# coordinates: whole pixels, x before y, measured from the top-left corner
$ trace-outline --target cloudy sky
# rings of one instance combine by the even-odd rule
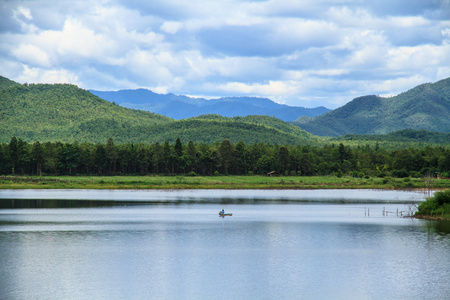
[[[420,84],[450,77],[450,0],[220,0],[216,1],[200,0],[88,0],[84,1],[48,0],[19,1],[15,0],[0,0],[0,74],[21,83],[73,83],[85,89],[110,90],[147,88],[159,93],[171,93],[211,98],[223,96],[254,96],[267,97],[280,103],[308,107],[323,105],[329,108],[336,108],[358,96],[370,94],[394,95]]]

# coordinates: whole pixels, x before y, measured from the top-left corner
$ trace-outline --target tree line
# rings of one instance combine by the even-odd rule
[[[173,143],[168,142],[148,144],[114,144],[112,137],[105,143],[85,143],[39,142],[29,143],[14,137],[9,142],[0,144],[0,174],[5,175],[134,175],[159,174],[212,175],[225,174],[236,175],[267,174],[271,172],[284,176],[349,175],[357,177],[369,176],[418,177],[428,174],[442,173],[440,175],[450,177],[450,149],[442,146],[432,146],[394,150],[368,145],[353,147],[333,143],[320,146],[283,145],[259,143],[247,144],[243,142],[233,143],[228,140],[214,143],[182,143],[179,138]]]

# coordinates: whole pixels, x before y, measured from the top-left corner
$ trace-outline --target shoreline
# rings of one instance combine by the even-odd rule
[[[235,190],[239,189],[272,190],[299,190],[322,189],[363,189],[386,190],[415,190],[429,192],[450,188],[450,180],[435,180],[432,186],[427,188],[422,178],[380,178],[376,177],[364,178],[358,178],[347,176],[340,177],[332,176],[280,176],[274,177],[253,175],[255,176],[162,176],[148,175],[146,176],[30,176],[0,176],[0,189],[76,189],[145,190],[157,190],[222,189]]]
[[[81,192],[95,192],[96,191],[109,194],[108,198],[112,195],[107,191],[114,192],[148,192],[191,193],[196,193],[201,195],[207,192],[210,198],[210,193],[222,191],[223,192],[229,191],[233,196],[237,193],[245,194],[254,196],[259,193],[264,193],[263,198],[270,194],[275,194],[283,199],[284,192],[295,191],[301,191],[314,193],[314,191],[325,191],[333,193],[333,195],[345,193],[346,197],[350,196],[352,191],[361,191],[365,192],[369,191],[390,192],[413,192],[420,193],[426,199],[433,193],[442,189],[436,189],[428,190],[421,188],[414,189],[410,188],[403,189],[399,188],[395,189],[391,188],[367,187],[355,186],[351,187],[347,186],[328,186],[325,188],[321,185],[299,188],[294,188],[286,186],[282,188],[268,188],[266,185],[257,187],[259,188],[249,187],[243,188],[234,186],[206,188],[202,188],[198,187],[194,188],[185,188],[182,186],[172,186],[168,188],[147,188],[142,186],[138,187],[125,188],[116,186],[115,188],[100,186],[94,188],[80,187],[56,187],[42,186],[38,187],[34,186],[18,187],[11,188],[0,184],[0,195],[8,192],[17,193],[33,193],[32,198],[0,198],[0,202],[3,200],[28,200],[37,199],[44,200],[41,195],[46,195],[46,200],[56,199],[53,194],[66,191]],[[450,221],[447,216],[434,216],[421,214],[409,216],[410,218],[434,221]],[[68,198],[67,200],[79,200],[82,198]],[[101,202],[107,199],[100,199]],[[352,198],[350,202],[355,201]],[[93,199],[84,199],[87,200],[95,200]],[[280,194],[276,192],[280,190]]]
[[[434,221],[450,221],[450,218],[442,217],[433,216],[425,215],[419,215],[415,216],[414,214],[413,218],[418,219]]]
[[[222,203],[226,198],[237,203],[248,201],[272,201],[284,203],[288,202],[303,203],[310,203],[325,201],[326,203],[345,204],[355,203],[356,204],[418,204],[425,200],[426,195],[421,191],[417,191],[358,189],[321,189],[299,190],[242,190],[212,190],[208,189],[202,190],[197,189],[183,190],[105,190],[93,189],[89,190],[83,189],[49,189],[45,190],[27,189],[21,189],[9,190],[5,189],[0,191],[0,204],[2,199],[7,200],[79,200],[133,202],[163,202],[192,203],[196,202],[201,203]]]

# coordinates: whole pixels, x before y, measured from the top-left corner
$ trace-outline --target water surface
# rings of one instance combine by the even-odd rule
[[[0,192],[0,202],[27,202],[39,208],[0,208],[0,299],[364,299],[448,299],[450,295],[450,223],[436,222],[397,217],[397,211],[406,213],[424,197],[419,193],[390,193],[349,191],[344,194],[325,191],[322,197],[317,196],[321,193],[291,191],[282,193],[226,191],[203,192],[179,191],[153,192],[81,192],[59,191],[42,193],[4,192]],[[222,209],[233,213],[232,217],[219,218],[217,212]],[[82,205],[87,202],[96,203],[88,207]],[[49,202],[52,208],[45,208]]]

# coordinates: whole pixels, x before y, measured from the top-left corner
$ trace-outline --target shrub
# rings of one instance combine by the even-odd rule
[[[382,172],[379,172],[377,175],[377,177],[382,178],[386,177],[386,173]]]
[[[186,175],[192,177],[194,177],[198,175],[193,171],[190,172]]]
[[[450,188],[449,190],[438,192],[437,191],[434,195],[434,199],[437,201],[438,205],[450,204]]]
[[[418,210],[418,214],[430,214],[434,211],[439,207],[437,203],[437,200],[436,202],[433,196],[425,201],[419,204]]]
[[[450,178],[450,172],[441,172],[440,174],[439,172],[439,177],[442,178]]]
[[[405,184],[405,188],[414,188],[415,187],[413,183],[412,182],[408,182]]]
[[[399,170],[394,170],[392,171],[392,175],[397,178],[402,178],[409,177],[409,173],[405,170],[407,169],[403,169]]]
[[[408,174],[413,178],[421,178],[422,176],[423,175],[419,172],[415,171],[412,171]]]
[[[418,212],[419,216],[421,214],[429,215],[440,211],[443,212],[448,212],[450,208],[450,190],[445,190],[447,191],[436,192],[433,197],[428,198],[427,200],[421,203],[420,203]]]
[[[364,173],[355,171],[353,172],[352,173],[352,177],[357,178],[362,178],[364,177]]]

